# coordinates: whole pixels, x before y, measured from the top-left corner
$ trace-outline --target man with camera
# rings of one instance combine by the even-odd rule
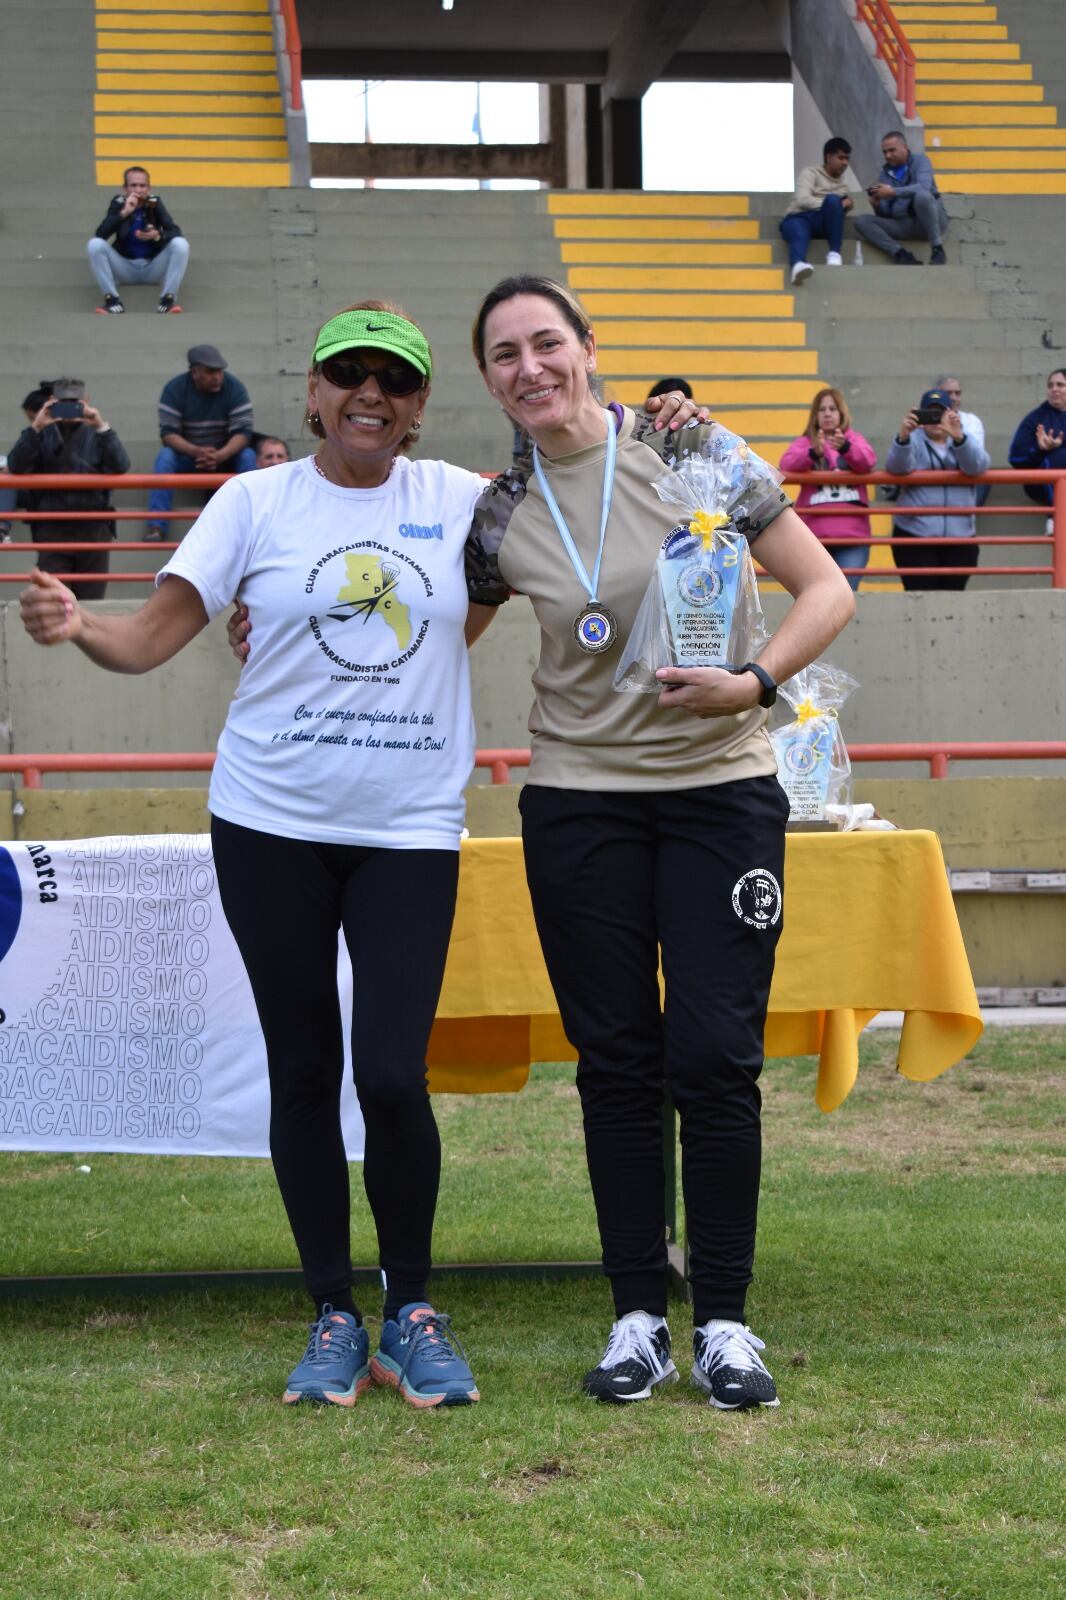
[[[126,311],[117,286],[138,283],[163,284],[157,310],[160,315],[182,311],[176,300],[189,258],[189,245],[159,196],[150,192],[150,175],[145,168],[134,166],[124,171],[122,192],[113,197],[106,216],[87,245],[90,267],[103,296],[103,305],[95,309],[105,314],[120,314]],[[115,245],[107,243],[114,235]]]
[[[978,485],[905,484],[900,487],[893,524],[893,556],[897,568],[976,566],[978,551],[963,544],[942,543],[939,548],[911,543],[916,537],[935,538],[942,541],[973,538],[976,530],[972,511],[977,501]],[[950,397],[940,388],[925,392],[918,407],[909,410],[887,452],[884,471],[901,476],[930,471],[954,471],[974,476],[989,470],[990,457],[983,443],[968,435]],[[917,573],[900,577],[904,590],[963,590],[969,575]],[[912,514],[908,507],[970,507],[970,514]]]
[[[8,468],[14,474],[124,474],[130,469],[129,456],[117,435],[92,404],[80,379],[56,379],[42,405],[9,452]],[[31,525],[34,543],[93,542],[101,548],[83,551],[41,551],[37,565],[46,572],[88,574],[109,572],[108,544],[114,537],[114,522],[103,514],[99,519],[36,521]],[[108,490],[85,488],[31,490],[26,509],[42,511],[110,512],[113,506]],[[104,599],[107,586],[104,581],[66,581],[78,601]]]
[[[931,246],[929,265],[943,265],[947,261],[941,238],[948,227],[948,216],[940,198],[931,163],[924,153],[910,151],[902,133],[893,130],[882,138],[883,166],[876,182],[867,189],[875,214],[856,217],[855,227],[862,239],[885,253],[897,264],[919,264],[918,259],[900,241],[926,238]]]

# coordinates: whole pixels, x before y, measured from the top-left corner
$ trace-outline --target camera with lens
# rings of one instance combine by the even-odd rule
[[[84,404],[85,384],[80,380],[65,378],[55,379],[52,385],[53,401],[50,413],[52,419],[56,421],[65,421],[81,420],[84,416]]]
[[[916,407],[915,414],[919,425],[939,426],[947,408],[941,405],[930,405]]]

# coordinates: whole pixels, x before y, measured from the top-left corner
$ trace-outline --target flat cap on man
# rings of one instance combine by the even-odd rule
[[[187,353],[187,359],[189,366],[198,365],[214,369],[226,369],[229,365],[216,346],[204,343],[190,348]]]

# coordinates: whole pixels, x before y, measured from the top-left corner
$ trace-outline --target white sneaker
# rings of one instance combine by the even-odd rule
[[[791,272],[791,283],[793,286],[804,282],[812,275],[814,269],[811,264],[805,261],[800,261],[793,266]]]
[[[775,1383],[758,1354],[766,1346],[744,1324],[715,1319],[694,1330],[693,1343],[695,1361],[692,1370],[692,1382],[709,1396],[712,1405],[720,1409],[740,1409],[754,1406],[777,1407],[779,1403]]]
[[[1054,534],[1055,530],[1055,521],[1053,516],[1047,516],[1045,524],[1045,534],[1050,536]]]
[[[827,252],[826,263],[827,266],[841,266],[843,263],[841,253],[834,251]]]
[[[616,1403],[650,1398],[653,1388],[660,1383],[676,1381],[678,1374],[671,1357],[671,1340],[666,1322],[660,1317],[639,1310],[627,1314],[613,1324],[607,1347],[598,1366],[585,1375],[582,1387],[586,1395],[597,1400]]]

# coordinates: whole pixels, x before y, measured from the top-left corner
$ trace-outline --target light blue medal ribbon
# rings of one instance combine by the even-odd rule
[[[607,427],[606,453],[601,500],[601,517],[598,549],[591,580],[541,465],[539,450],[534,445],[533,456],[534,472],[545,501],[576,575],[588,595],[588,603],[575,620],[574,633],[578,646],[589,654],[597,654],[611,647],[617,638],[618,625],[612,614],[597,601],[598,589],[604,549],[605,537],[613,493],[617,448],[614,413],[604,410]]]

